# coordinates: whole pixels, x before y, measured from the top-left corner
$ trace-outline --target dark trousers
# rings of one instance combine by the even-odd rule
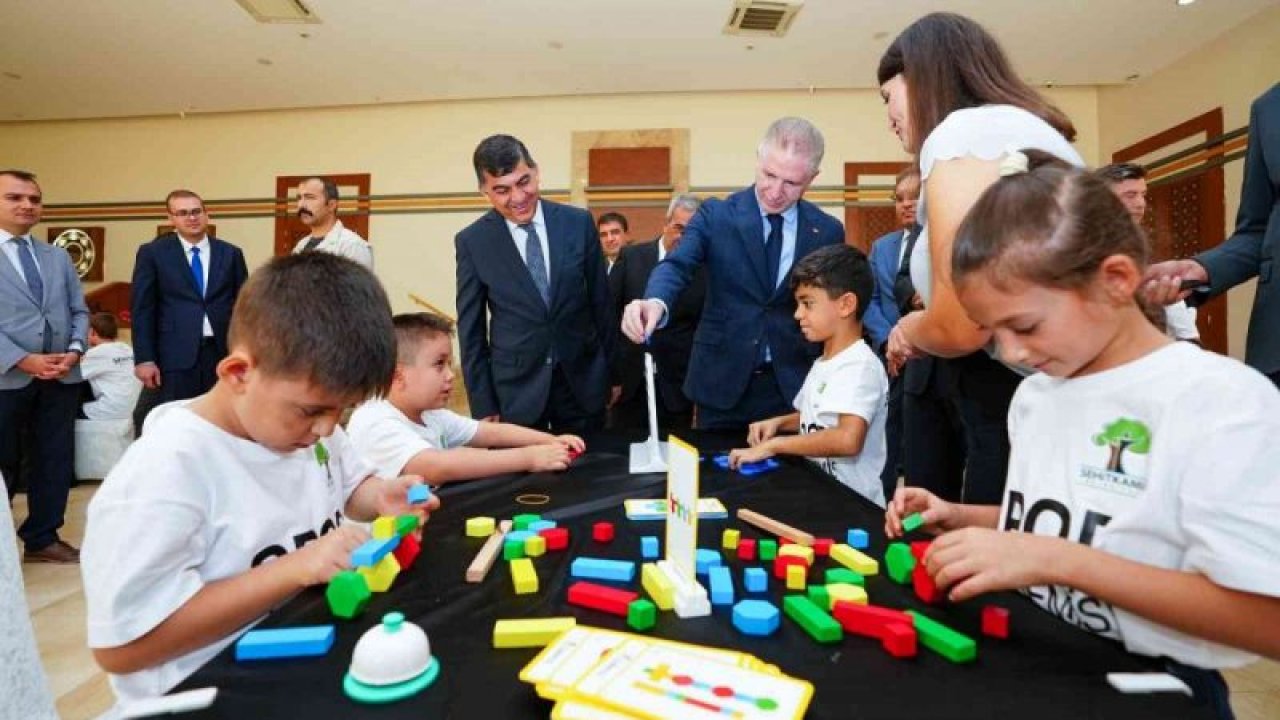
[[[954,388],[946,362],[930,357],[907,362],[903,370],[903,464],[907,485],[925,488],[944,500],[956,502],[961,500],[965,468],[965,434],[953,395]]]
[[[78,385],[45,380],[34,380],[24,388],[0,391],[0,471],[6,479],[17,478],[21,459],[20,442],[22,429],[30,427],[32,471],[28,480],[28,516],[18,529],[18,535],[23,541],[27,551],[38,551],[58,540],[57,530],[63,525],[69,491],[74,474],[74,427],[79,391]],[[9,490],[9,501],[13,496],[13,490]]]
[[[692,405],[683,395],[682,391],[667,384],[655,382],[657,419],[660,435],[664,438],[669,434],[674,433],[679,437],[687,437],[687,432],[692,426]],[[648,416],[647,393],[643,385],[638,390],[625,399],[619,401],[609,412],[610,427],[617,430],[641,430],[647,435],[649,424]],[[672,411],[671,406],[686,408],[682,411]],[[672,393],[679,393],[680,397],[673,399],[668,396]]]
[[[891,499],[895,493],[898,479],[902,469],[902,460],[904,437],[904,406],[903,378],[901,373],[896,377],[890,377],[885,428],[886,452],[885,464],[882,473],[882,482],[886,500]]]
[[[794,411],[790,400],[783,397],[771,365],[766,365],[754,372],[743,395],[735,405],[726,409],[713,408],[703,405],[697,406],[696,419],[696,428],[703,430],[741,430],[745,432],[750,423],[789,413]]]
[[[554,434],[572,433],[578,435],[599,430],[604,427],[605,414],[603,407],[593,411],[586,408],[580,403],[570,387],[568,378],[561,365],[557,363],[553,368],[547,405],[538,421],[531,426],[536,429],[549,431]]]
[[[1189,666],[1171,659],[1166,659],[1166,668],[1169,673],[1179,678],[1191,688],[1193,695],[1193,702],[1197,705],[1207,705],[1219,720],[1234,720],[1234,714],[1230,705],[1230,689],[1219,671]]]
[[[146,417],[154,407],[169,402],[197,397],[209,391],[216,383],[216,368],[223,356],[218,350],[213,337],[203,339],[198,351],[196,363],[193,367],[181,370],[168,370],[161,368],[161,386],[153,390],[144,388],[135,407],[133,417],[136,434],[141,435]]]
[[[964,430],[966,448],[966,466],[961,501],[969,504],[998,505],[1002,502],[1010,450],[1007,421],[1011,399],[1022,377],[980,350],[968,356],[943,361],[948,365],[955,388],[954,396]]]

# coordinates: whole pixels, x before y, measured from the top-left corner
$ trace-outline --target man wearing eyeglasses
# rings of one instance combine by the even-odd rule
[[[216,364],[227,354],[227,334],[234,302],[249,273],[241,249],[227,242],[208,236],[209,217],[200,197],[190,190],[174,190],[165,201],[172,230],[139,247],[132,280],[131,306],[136,375],[148,389],[158,390],[160,402],[196,397],[206,392],[214,385]]]

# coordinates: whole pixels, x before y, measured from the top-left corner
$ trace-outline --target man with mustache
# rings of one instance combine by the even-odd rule
[[[339,193],[336,183],[327,178],[316,176],[303,180],[298,186],[297,215],[300,221],[310,229],[310,234],[298,241],[292,252],[296,254],[301,252],[315,250],[332,253],[352,260],[373,271],[373,259],[371,245],[357,234],[344,226],[337,216]]]

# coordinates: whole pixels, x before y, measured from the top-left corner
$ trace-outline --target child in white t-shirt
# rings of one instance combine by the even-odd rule
[[[796,319],[807,341],[823,343],[823,354],[814,364],[793,404],[800,411],[750,424],[747,448],[733,450],[730,455],[731,468],[780,454],[805,455],[844,484],[883,508],[886,501],[880,476],[886,457],[885,418],[887,411],[888,381],[881,362],[863,339],[862,318],[873,291],[873,277],[866,256],[852,246],[838,245],[815,250],[794,265],[789,280],[797,301]],[[797,435],[779,435],[780,431],[801,433]]]
[[[557,471],[566,469],[572,455],[584,451],[584,441],[573,435],[558,436],[508,423],[479,422],[446,409],[452,389],[452,322],[433,313],[408,313],[393,317],[398,362],[387,398],[372,399],[355,410],[347,426],[353,445],[373,464],[379,475],[393,476],[403,473],[419,475],[434,485],[507,473]]]
[[[143,385],[134,374],[134,355],[131,346],[118,340],[118,324],[113,314],[102,312],[91,315],[88,341],[90,346],[80,363],[82,378],[90,384],[94,399],[81,406],[81,417],[94,420],[130,419]]]
[[[163,406],[149,415],[147,432],[129,448],[90,503],[82,560],[87,605],[88,643],[121,702],[165,693],[226,646],[241,631],[304,588],[323,583],[350,565],[351,552],[367,539],[367,532],[343,519],[367,521],[381,515],[420,514],[439,505],[436,499],[414,509],[407,505],[407,489],[421,478],[378,479],[351,445],[337,423],[344,409],[373,393],[384,391],[394,368],[394,341],[389,303],[376,277],[351,261],[323,252],[276,258],[252,276],[239,295],[229,332],[229,354],[217,366],[217,384],[202,397]],[[314,302],[316,287],[324,287],[325,303]]]
[[[1168,338],[1145,318],[1135,298],[1147,259],[1147,241],[1102,180],[1035,151],[1011,153],[1001,165],[1002,178],[982,195],[959,230],[952,257],[952,276],[962,305],[975,322],[992,331],[1005,361],[1039,369],[1019,386],[1009,412],[1011,459],[1001,507],[951,504],[915,487],[900,489],[887,510],[886,531],[891,538],[902,535],[902,518],[918,511],[937,537],[924,559],[927,570],[954,601],[1009,588],[1023,589],[1036,604],[1083,630],[1116,639],[1132,652],[1166,658],[1169,671],[1186,680],[1198,698],[1229,718],[1228,690],[1217,669],[1249,663],[1257,654],[1280,658],[1280,487],[1280,395],[1265,377],[1235,361]]]

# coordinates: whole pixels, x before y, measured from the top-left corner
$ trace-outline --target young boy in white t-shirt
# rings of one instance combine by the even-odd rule
[[[347,426],[353,445],[373,464],[379,475],[415,474],[436,485],[506,473],[565,470],[572,456],[585,450],[584,442],[574,435],[554,435],[508,423],[475,421],[446,409],[452,389],[452,322],[433,313],[411,313],[394,316],[397,360],[390,391],[385,398],[371,399],[356,409]]]
[[[93,399],[84,403],[80,410],[80,417],[93,420],[130,419],[143,385],[134,374],[134,355],[131,346],[118,340],[118,324],[113,314],[102,312],[91,315],[88,341],[90,346],[80,363],[82,377],[90,384]]]
[[[885,421],[887,410],[888,381],[882,364],[863,338],[862,318],[873,291],[873,279],[867,257],[852,246],[838,245],[815,250],[794,265],[789,280],[797,301],[796,318],[807,341],[823,342],[823,354],[812,367],[794,403],[799,412],[750,424],[748,440],[750,448],[732,450],[730,457],[731,468],[783,453],[806,456],[847,486],[883,508],[885,501],[880,475],[886,458]],[[800,435],[779,435],[779,431],[799,431]]]
[[[302,589],[325,582],[350,565],[351,552],[368,538],[364,529],[344,521],[425,511],[439,506],[435,497],[425,506],[409,507],[406,492],[419,478],[380,479],[352,447],[337,422],[344,409],[374,393],[384,392],[396,364],[390,307],[381,285],[371,273],[349,260],[322,252],[276,258],[254,274],[240,292],[229,331],[229,354],[217,365],[217,384],[204,396],[163,406],[149,416],[147,432],[129,448],[90,503],[82,560],[87,605],[88,643],[121,702],[163,694],[232,642],[237,634]],[[324,288],[325,302],[314,302],[317,287]]]

